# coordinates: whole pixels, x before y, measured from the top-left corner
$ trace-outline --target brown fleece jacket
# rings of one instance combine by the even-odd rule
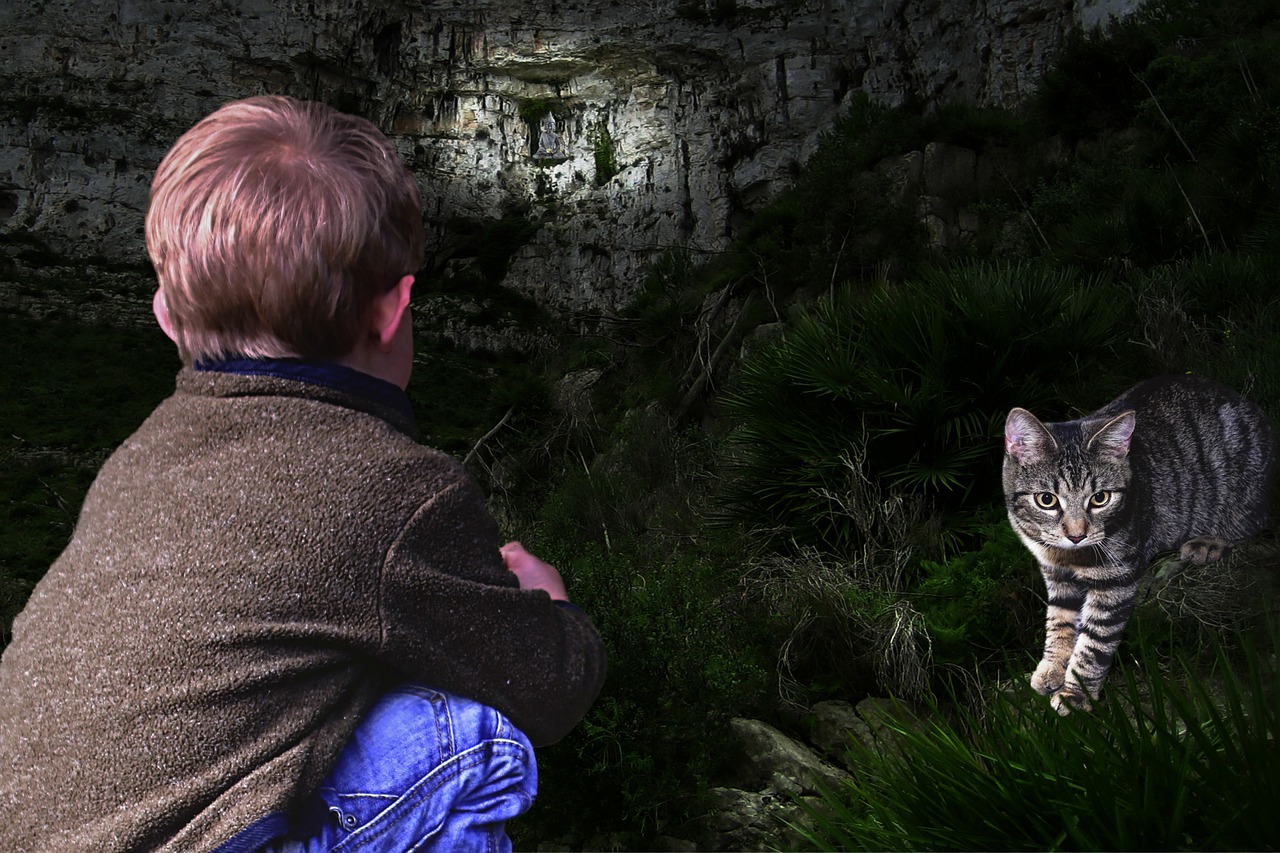
[[[539,746],[561,738],[583,717],[604,681],[605,657],[598,632],[577,608],[556,606],[542,591],[521,591],[500,557],[498,532],[477,488],[456,461],[415,443],[409,418],[362,398],[303,381],[183,370],[176,391],[107,461],[86,498],[73,539],[36,589],[16,623],[0,671],[0,851],[210,850],[265,816],[286,810],[321,781],[363,714],[391,681],[408,678],[473,698],[501,710]]]

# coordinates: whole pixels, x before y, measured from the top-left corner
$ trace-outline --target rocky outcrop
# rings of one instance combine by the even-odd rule
[[[494,222],[518,222],[506,234],[504,285],[561,316],[612,310],[634,293],[648,260],[672,245],[714,252],[726,246],[739,223],[786,184],[857,90],[890,104],[908,97],[1007,105],[1027,95],[1067,31],[1128,10],[1129,0],[976,0],[942,4],[920,0],[661,0],[624,4],[601,0],[473,0],[465,4],[415,0],[236,0],[183,4],[152,0],[53,0],[0,6],[0,233],[11,266],[33,267],[62,260],[134,269],[145,276],[141,226],[152,170],[177,135],[225,100],[268,91],[319,99],[370,118],[391,136],[422,184],[436,273],[462,272],[487,249],[475,234]],[[557,157],[534,158],[542,120],[555,120]]]
[[[818,703],[807,713],[809,733],[805,739],[794,738],[763,721],[738,718],[730,721],[730,730],[738,757],[726,785],[712,789],[712,809],[701,824],[691,849],[730,850],[799,849],[803,844],[796,827],[812,826],[811,810],[822,808],[821,792],[840,793],[858,772],[853,743],[875,751],[894,748],[886,725],[916,725],[914,713],[891,700],[872,697],[855,705],[835,699]]]

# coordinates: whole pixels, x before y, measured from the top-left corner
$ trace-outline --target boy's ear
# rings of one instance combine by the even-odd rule
[[[158,288],[153,297],[153,313],[159,325],[166,335],[177,344],[177,336],[170,316],[168,310],[166,301],[162,290]]]
[[[413,275],[405,275],[392,288],[376,298],[373,305],[372,332],[377,340],[378,348],[385,352],[390,350],[397,331],[402,321],[406,319],[412,286],[415,280]]]

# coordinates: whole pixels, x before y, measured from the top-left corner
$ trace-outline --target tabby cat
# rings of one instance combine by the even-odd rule
[[[1013,408],[1006,420],[1003,480],[1008,516],[1015,532],[1039,562],[1046,585],[1048,602],[1045,651],[1030,683],[1062,714],[1089,709],[1099,694],[1135,602],[1140,577],[1156,553],[1180,548],[1180,559],[1202,564],[1222,557],[1231,546],[1258,533],[1266,521],[1269,483],[1275,462],[1274,432],[1261,408],[1231,390],[1202,377],[1176,376],[1145,380],[1093,414],[1068,422],[1044,424],[1025,409]]]

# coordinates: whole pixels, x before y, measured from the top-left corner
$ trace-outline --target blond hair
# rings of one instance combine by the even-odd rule
[[[411,174],[386,137],[367,121],[320,104],[279,96],[262,96],[225,104],[185,133],[163,159],[153,180],[145,230],[147,246],[183,359],[197,361],[237,356],[340,358],[355,348],[373,298],[422,266],[425,239],[418,188]]]

